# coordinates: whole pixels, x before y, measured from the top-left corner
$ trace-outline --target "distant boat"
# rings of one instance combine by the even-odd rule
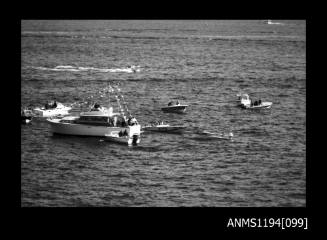
[[[180,104],[177,100],[177,103],[175,104],[171,103],[173,102],[168,103],[168,106],[160,109],[164,112],[177,113],[181,113],[185,112],[185,111],[188,106],[189,105],[184,105]]]
[[[279,25],[284,25],[282,23],[276,22],[272,22],[272,20],[266,20],[265,22],[270,25],[272,24]]]
[[[45,104],[45,106],[41,108],[35,108],[33,111],[36,116],[43,117],[52,117],[60,115],[69,115],[69,110],[73,109],[71,107],[65,106],[61,103],[57,102],[54,102],[50,104],[49,103]]]
[[[122,130],[118,131],[112,131],[109,133],[104,135],[106,136],[105,140],[119,143],[128,144],[128,146],[137,145],[140,143],[140,136],[141,132],[140,129],[140,125],[136,125],[136,126],[129,127],[129,129]]]
[[[261,102],[261,100],[257,101],[252,101],[249,96],[248,94],[237,94],[238,99],[239,103],[240,106],[245,109],[267,109],[271,108],[272,104],[272,102]]]
[[[151,125],[146,125],[140,130],[145,131],[161,132],[165,132],[169,133],[174,132],[174,133],[181,132],[187,127],[183,126],[172,126],[168,124],[167,124],[159,123],[161,124]]]

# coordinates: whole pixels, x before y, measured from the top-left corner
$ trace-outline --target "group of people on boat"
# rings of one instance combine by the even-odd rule
[[[53,102],[48,102],[45,104],[45,108],[46,110],[51,109],[55,109],[57,106],[57,102],[55,101]]]
[[[252,106],[260,106],[262,102],[261,99],[253,101],[254,100],[250,99],[251,105]]]
[[[151,126],[155,126],[164,125],[164,121],[160,120],[156,121],[155,121],[149,124]]]
[[[123,131],[122,130],[118,133],[119,137],[126,136],[128,136],[128,133],[126,129]]]
[[[101,104],[95,103],[91,110],[92,111],[100,111],[101,106],[99,105]]]
[[[174,105],[173,101],[170,101],[168,104],[168,106],[173,106],[173,105],[177,106],[181,104],[179,102],[178,99]]]
[[[32,110],[31,110],[27,108],[23,109],[21,109],[21,116],[31,116],[32,114]]]
[[[136,72],[136,66],[134,65],[129,65],[128,68],[131,69],[135,74]]]

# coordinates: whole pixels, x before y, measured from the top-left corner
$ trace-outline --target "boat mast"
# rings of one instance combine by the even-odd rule
[[[126,110],[127,113],[129,117],[131,116],[130,112],[127,106],[127,104],[124,98],[124,97],[121,92],[120,88],[117,86],[116,87],[118,94],[119,92],[119,97],[123,100],[121,100],[123,104],[124,109],[122,110]]]

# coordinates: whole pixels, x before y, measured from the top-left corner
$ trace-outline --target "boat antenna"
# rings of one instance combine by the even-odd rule
[[[115,86],[119,95],[118,95],[121,99],[123,106],[127,113],[128,113],[128,114],[130,118],[131,114],[127,106],[127,104],[123,95],[121,92],[120,88],[117,86]]]
[[[121,114],[126,118],[125,115],[124,109],[122,108],[119,97],[118,97],[117,93],[116,93],[114,88],[110,85],[109,86],[109,92],[114,94],[114,96],[115,96],[118,107]]]

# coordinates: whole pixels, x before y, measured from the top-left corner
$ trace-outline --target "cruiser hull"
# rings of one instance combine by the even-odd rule
[[[113,131],[118,131],[122,129],[123,128],[115,127],[95,126],[86,125],[78,124],[64,123],[60,123],[57,119],[51,120],[52,119],[48,119],[46,120],[50,123],[52,132],[55,133],[67,135],[88,136],[106,137],[104,135],[109,134]]]
[[[96,126],[80,124],[68,123],[60,122],[61,119],[47,119],[51,126],[51,131],[56,134],[68,135],[81,136],[85,136],[104,137],[108,140],[122,143],[126,143],[129,145],[137,145],[140,141],[141,126],[137,125],[125,127],[116,127]]]

